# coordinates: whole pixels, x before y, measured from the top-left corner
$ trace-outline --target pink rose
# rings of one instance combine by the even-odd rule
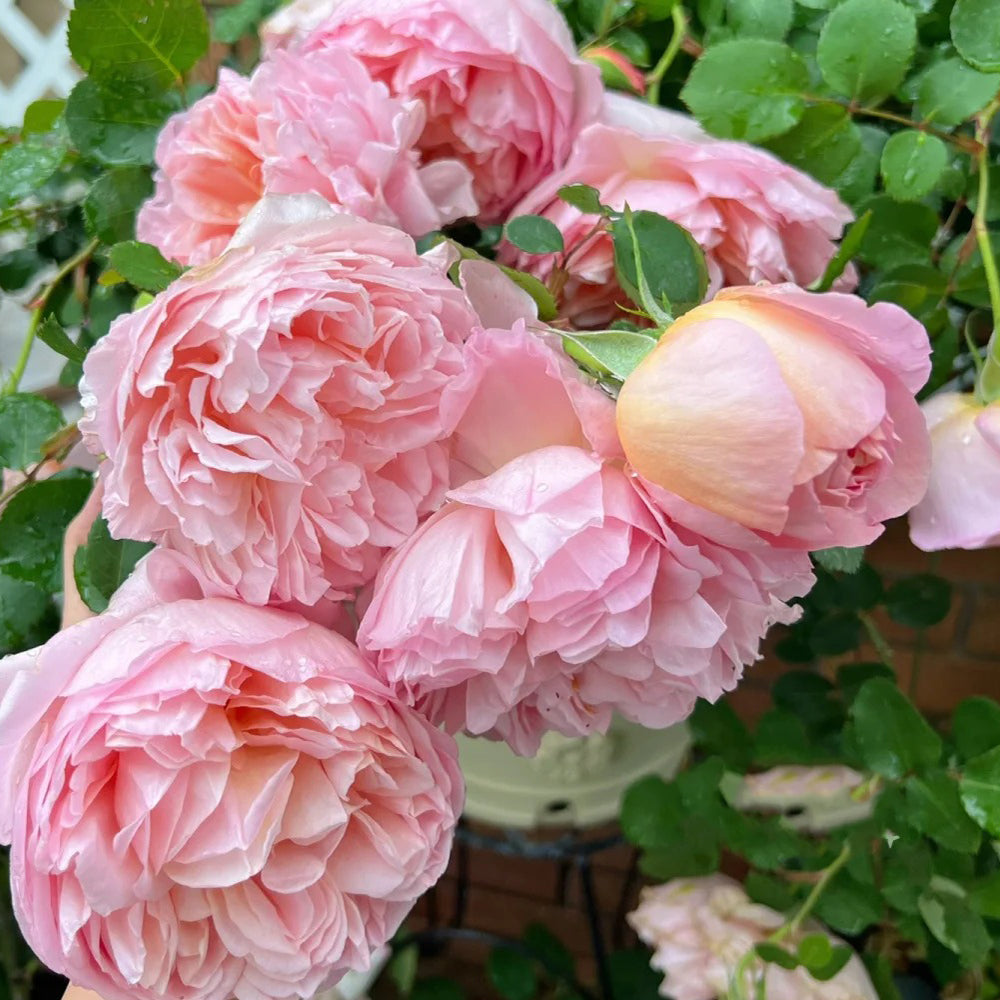
[[[708,1000],[729,995],[730,982],[741,959],[757,944],[764,941],[785,922],[785,917],[768,907],[753,903],[739,883],[723,874],[695,878],[679,878],[659,886],[643,888],[638,908],[627,919],[642,941],[654,949],[651,967],[666,974],[660,992],[677,1000]],[[854,953],[844,968],[831,979],[821,983],[804,969],[786,970],[774,964],[757,964],[753,972],[754,977],[763,971],[766,1000],[877,1000],[877,993],[859,957]],[[793,950],[803,935],[824,931],[815,921],[806,923],[800,934],[787,937],[783,943]],[[743,984],[745,996],[755,995],[750,974]],[[832,946],[843,946],[844,942],[827,932]]]
[[[86,415],[81,424],[93,450],[107,453],[104,512],[116,536],[154,540],[189,554],[211,580],[251,603],[304,602],[347,595],[372,578],[383,553],[412,534],[420,517],[438,507],[447,485],[447,449],[440,410],[441,390],[461,369],[460,343],[477,320],[467,300],[441,269],[418,257],[411,239],[400,232],[335,212],[313,195],[263,200],[227,252],[212,264],[191,270],[140,311],[121,317],[88,356],[84,374]]]
[[[482,222],[500,222],[513,204],[564,162],[580,129],[594,119],[600,110],[602,90],[598,68],[579,60],[567,25],[550,0],[507,0],[503,3],[472,3],[466,0],[341,0],[328,3],[328,17],[317,25],[318,6],[311,0],[302,7],[301,32],[315,29],[299,43],[303,52],[343,47],[363,61],[375,78],[384,81],[395,96],[421,99],[427,107],[427,124],[418,145],[427,161],[456,156],[471,169]],[[296,5],[279,15],[285,31],[296,22]],[[272,45],[282,40],[264,29]]]
[[[0,666],[0,838],[9,844],[16,915],[32,948],[46,964],[109,1000],[258,1000],[309,997],[350,969],[361,969],[394,932],[418,896],[437,880],[446,865],[463,791],[453,743],[416,713],[400,705],[348,641],[293,614],[200,595],[198,585],[156,551],[140,566],[106,613],[60,633],[39,649],[8,658]]]
[[[590,236],[598,217],[582,213],[557,197],[561,186],[579,182],[598,188],[604,203],[621,211],[627,202],[633,209],[655,211],[689,230],[706,253],[713,289],[726,285],[789,281],[804,285],[821,275],[836,249],[834,243],[851,214],[834,193],[770,154],[742,143],[680,137],[674,121],[650,110],[650,121],[664,130],[660,135],[641,135],[629,128],[595,124],[583,131],[565,167],[549,175],[514,208],[511,215],[540,214],[554,223],[563,233],[570,275],[561,295],[562,314],[578,327],[593,328],[605,326],[620,316],[616,305],[628,302],[615,277],[613,244],[609,233]],[[555,255],[526,255],[505,244],[500,260],[547,280],[557,262]],[[612,111],[629,99],[619,99]]]
[[[910,537],[916,546],[926,551],[954,548],[975,549],[1000,545],[1000,401],[983,407],[972,395],[941,393],[926,401],[922,408],[930,434],[932,454],[929,484],[925,498],[910,512]]]
[[[204,263],[221,253],[253,204],[265,194],[316,193],[352,214],[420,236],[476,211],[469,171],[455,159],[442,158],[423,166],[415,146],[426,124],[421,102],[391,98],[384,84],[372,81],[363,65],[344,50],[332,49],[311,54],[279,52],[259,66],[248,80],[223,68],[217,89],[168,122],[157,143],[156,193],[139,211],[137,235],[184,265]]]
[[[782,600],[804,593],[813,580],[804,553],[778,551],[738,525],[711,539],[667,519],[626,472],[614,432],[612,400],[581,377],[569,360],[519,324],[511,331],[478,331],[466,345],[467,371],[448,389],[444,411],[455,416],[453,486],[446,504],[385,560],[360,627],[358,644],[377,655],[379,668],[394,686],[446,728],[505,739],[517,753],[532,754],[546,729],[573,736],[606,730],[613,710],[650,727],[665,727],[688,716],[698,696],[713,700],[736,685],[744,664],[756,659],[760,639],[771,623],[795,617]]]
[[[925,382],[930,370],[929,343],[925,329],[900,307],[882,302],[869,308],[859,297],[837,293],[811,294],[791,285],[729,289],[678,319],[625,382],[618,399],[617,422],[626,455],[642,477],[698,506],[775,537],[781,545],[813,549],[866,545],[881,534],[884,520],[906,513],[924,495],[929,461],[928,435],[913,395]]]

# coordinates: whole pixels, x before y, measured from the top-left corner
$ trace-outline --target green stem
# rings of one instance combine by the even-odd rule
[[[797,934],[805,920],[809,917],[819,900],[833,879],[846,864],[851,854],[850,843],[845,843],[837,857],[822,873],[815,885],[794,915],[766,939],[766,943],[779,944],[790,936]],[[749,970],[758,959],[754,949],[751,949],[742,956],[731,977],[728,993],[729,1000],[748,1000],[744,987],[744,981]]]
[[[990,122],[998,107],[998,101],[994,100],[977,119],[977,138],[982,146],[982,152],[977,156],[978,176],[977,203],[972,226],[983,263],[993,319],[993,327],[985,361],[979,373],[976,386],[977,397],[986,405],[1000,398],[1000,335],[997,328],[1000,323],[1000,275],[994,255],[986,220],[990,187],[989,181],[988,134]]]
[[[867,612],[858,612],[858,616],[879,656],[885,664],[891,666],[893,661],[893,649],[882,634],[874,620]]]
[[[660,102],[660,89],[663,78],[679,52],[683,44],[687,29],[687,18],[683,8],[678,4],[673,9],[671,14],[673,26],[673,33],[666,49],[654,68],[646,77],[648,87],[647,98],[649,103],[657,106]]]
[[[26,335],[17,360],[0,394],[4,396],[17,392],[26,368],[37,333],[43,318],[45,309],[54,291],[67,275],[71,273],[91,256],[98,245],[98,240],[94,239],[84,247],[75,255],[64,262],[54,277],[36,299]]]

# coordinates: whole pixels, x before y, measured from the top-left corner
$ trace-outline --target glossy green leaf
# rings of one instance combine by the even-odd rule
[[[111,266],[127,281],[138,289],[154,293],[162,291],[182,273],[182,269],[175,263],[164,258],[155,246],[137,241],[125,241],[112,247],[109,254]]]
[[[16,393],[0,398],[0,468],[21,470],[42,460],[44,443],[62,427],[64,422],[61,411],[52,403],[36,395],[27,393]]]
[[[811,555],[815,562],[830,572],[841,572],[852,574],[860,570],[864,560],[865,546],[852,548],[838,547],[814,551]]]
[[[959,58],[942,59],[930,67],[921,79],[918,92],[917,113],[920,119],[950,128],[970,118],[987,105],[1000,88],[995,75],[978,71]]]
[[[87,356],[87,352],[71,340],[65,330],[59,325],[59,321],[50,313],[39,325],[35,334],[41,342],[61,356],[71,361],[81,362]]]
[[[95,613],[105,610],[112,596],[131,573],[139,559],[152,549],[152,543],[129,540],[112,539],[106,520],[99,516],[90,529],[86,545],[79,550],[85,552],[85,577],[93,596],[86,601]]]
[[[62,142],[50,142],[40,136],[27,138],[22,142],[9,148],[0,158],[0,207],[17,202],[34,194],[54,175],[64,160],[66,148]]]
[[[919,905],[921,915],[934,937],[948,948],[958,954],[964,966],[968,968],[978,967],[985,961],[991,947],[991,938],[981,918],[963,895],[937,888],[931,888],[922,894]]]
[[[861,148],[861,135],[846,109],[832,105],[817,105],[807,109],[798,123],[789,131],[768,141],[767,147],[787,162],[805,171],[823,183],[833,184],[848,167]]]
[[[140,167],[119,167],[101,175],[90,189],[84,202],[84,212],[90,231],[104,243],[112,244],[131,239],[134,235],[135,216],[141,203],[152,194],[153,184],[148,170]]]
[[[906,820],[916,829],[949,850],[965,853],[972,853],[978,849],[981,841],[980,829],[963,808],[963,802],[959,792],[959,786],[948,774],[939,771],[929,773],[921,777],[913,776],[907,779],[905,787],[906,797]]]
[[[865,102],[875,101],[891,93],[904,78],[913,57],[917,36],[915,15],[913,11],[897,0],[846,0],[834,9],[824,24],[817,49],[817,61],[825,81],[834,91],[848,97]]]
[[[151,89],[166,89],[180,82],[183,76],[207,50],[209,41],[208,23],[202,4],[197,0],[77,0],[69,18],[68,43],[75,62],[93,78],[108,79],[126,77]]]
[[[58,473],[49,479],[31,484],[13,496],[0,514],[0,571],[12,578],[36,585],[48,592],[61,591],[61,556],[63,536],[70,520],[79,512],[92,487],[92,477],[87,473],[74,469]]]
[[[891,779],[898,779],[910,772],[925,769],[939,763],[942,751],[942,741],[923,717],[893,682],[887,679],[875,678],[865,683],[852,704],[850,713],[854,722],[857,745],[867,766],[873,771]]]
[[[956,708],[952,718],[951,737],[960,754],[967,760],[981,755],[1000,746],[1000,706],[995,700],[980,696],[975,696],[963,700]]]
[[[544,217],[536,215],[523,215],[509,221],[505,227],[505,234],[508,241],[523,251],[530,254],[546,254],[564,251],[564,243],[562,233],[554,223]]]
[[[680,95],[701,124],[714,135],[756,142],[787,132],[802,118],[805,108],[802,95],[809,87],[809,75],[804,61],[788,46],[780,42],[763,39],[739,39],[710,46],[694,66]]]
[[[858,935],[866,928],[880,921],[883,911],[882,901],[876,888],[870,884],[861,883],[842,871],[836,875],[817,902],[815,912],[820,919],[835,931],[847,935]]]
[[[29,646],[32,633],[52,611],[51,596],[43,589],[0,572],[0,656],[12,653]],[[53,623],[53,632],[58,626],[57,619]]]
[[[63,113],[66,103],[64,99],[59,98],[55,99],[44,98],[32,102],[25,110],[22,125],[22,134],[26,136],[48,132],[55,127]]]
[[[951,12],[951,33],[954,44],[962,58],[977,69],[992,73],[1000,72],[1000,18],[995,0],[957,0]]]
[[[649,848],[665,842],[670,836],[681,813],[680,794],[675,785],[669,785],[657,776],[649,776],[634,783],[626,790],[621,807],[620,822],[623,834],[629,841],[637,846]]]
[[[112,165],[152,163],[157,136],[167,117],[180,107],[177,95],[154,91],[150,92],[127,79],[103,82],[87,78],[78,83],[71,93],[66,106],[65,118],[71,139],[79,151],[103,163]]]
[[[623,382],[656,345],[656,340],[644,334],[621,331],[589,332],[562,333],[563,347],[567,354],[580,364],[599,376],[610,377]]]
[[[944,142],[935,136],[913,129],[906,129],[893,135],[882,150],[881,171],[886,190],[891,196],[901,201],[912,201],[921,199],[933,190],[948,163],[948,149]]]
[[[910,263],[927,263],[930,259],[930,245],[938,230],[939,221],[935,212],[929,206],[919,203],[900,203],[888,195],[878,195],[863,203],[862,210],[870,210],[872,214],[871,221],[859,247],[859,254],[863,260],[877,268],[887,269]]]
[[[586,214],[598,215],[602,213],[603,207],[600,197],[600,192],[595,188],[581,182],[561,187],[557,193],[560,199]]]
[[[887,613],[896,623],[913,628],[926,628],[943,621],[951,608],[952,590],[951,584],[943,578],[929,574],[918,574],[899,581],[890,587],[886,599]]]
[[[994,837],[1000,837],[1000,745],[972,759],[965,764],[960,784],[961,801],[967,813],[984,829]]]
[[[794,7],[793,0],[727,0],[727,20],[737,35],[743,38],[762,38],[782,41],[792,25]]]

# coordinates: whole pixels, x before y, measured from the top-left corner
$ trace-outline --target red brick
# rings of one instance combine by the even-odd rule
[[[950,713],[963,698],[975,695],[983,695],[1000,700],[1000,670],[997,663],[984,662],[980,659],[972,659],[955,654],[931,652],[921,657],[917,693],[917,703],[925,711],[932,714]]]
[[[975,595],[968,629],[965,639],[965,651],[976,656],[990,657],[1000,666],[1000,615],[1000,596],[981,591]]]

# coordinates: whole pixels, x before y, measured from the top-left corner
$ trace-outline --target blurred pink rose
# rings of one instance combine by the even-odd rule
[[[265,29],[264,37],[272,47],[298,38],[301,52],[343,47],[364,61],[374,77],[387,83],[394,96],[422,99],[427,108],[427,124],[418,145],[427,161],[456,156],[471,169],[482,222],[501,222],[513,204],[564,162],[580,129],[598,116],[603,92],[598,69],[578,58],[567,24],[550,0],[507,0],[503,4],[458,0],[329,0],[327,18],[319,21],[319,5],[310,0],[280,12],[280,32]]]
[[[775,537],[781,545],[814,549],[868,544],[882,533],[884,521],[907,512],[925,493],[929,460],[928,434],[913,394],[925,383],[931,368],[926,330],[900,307],[882,302],[869,308],[860,297],[837,293],[811,294],[792,285],[728,289],[679,318],[624,383],[617,404],[618,429],[631,465],[646,479],[698,506]]]
[[[603,327],[620,316],[616,304],[628,302],[616,281],[612,240],[608,233],[590,236],[598,217],[584,214],[558,198],[558,189],[572,183],[584,183],[599,189],[603,202],[621,211],[627,202],[633,210],[656,211],[689,230],[707,255],[712,286],[789,281],[804,285],[821,275],[836,249],[834,242],[852,216],[834,192],[769,154],[743,143],[678,137],[681,127],[651,111],[650,122],[662,124],[663,135],[640,135],[628,128],[596,124],[583,131],[565,167],[549,175],[513,209],[511,215],[540,214],[553,222],[562,231],[569,259],[569,278],[561,295],[561,313],[578,327]],[[555,255],[524,255],[508,244],[503,247],[501,260],[546,280],[557,262]],[[621,108],[623,99],[609,107]]]
[[[400,228],[416,237],[476,211],[469,171],[455,159],[442,158],[423,166],[415,146],[424,128],[426,114],[421,102],[390,97],[384,84],[372,81],[362,63],[343,50],[330,49],[310,54],[277,52],[247,79],[221,69],[217,89],[168,122],[157,143],[156,193],[140,210],[136,234],[182,264],[202,264],[220,254],[251,207],[263,194],[315,193],[359,217]]]
[[[786,921],[784,915],[750,900],[741,884],[722,874],[703,877],[676,879],[660,886],[643,888],[639,906],[627,919],[644,943],[654,949],[651,967],[666,974],[659,992],[677,1000],[708,1000],[729,995],[730,981],[741,959],[757,944],[763,942]],[[855,953],[838,974],[826,982],[817,981],[804,969],[787,970],[771,963],[763,967],[766,1000],[877,1000],[878,995],[859,957]],[[811,921],[802,927],[802,935],[824,930]],[[749,974],[743,988],[748,996],[754,994]],[[844,945],[840,939],[828,933],[832,945]],[[794,948],[798,938],[791,936],[784,943]]]
[[[736,685],[744,665],[757,658],[760,639],[771,623],[794,619],[784,600],[807,591],[812,579],[805,554],[779,551],[738,525],[711,539],[668,521],[625,471],[613,424],[613,402],[547,343],[518,326],[511,331],[477,331],[466,345],[467,370],[446,393],[444,412],[455,416],[453,485],[446,504],[385,560],[360,627],[358,644],[376,654],[386,678],[445,728],[505,739],[518,754],[533,754],[546,729],[573,736],[607,729],[613,709],[649,727],[665,727],[688,716],[698,696],[713,700]]]
[[[373,952],[393,934],[417,897],[442,875],[463,797],[453,742],[396,701],[350,642],[295,615],[220,598],[202,598],[193,577],[158,571],[154,552],[119,592],[108,612],[60,633],[39,649],[8,658],[0,666],[0,838],[10,844],[15,908],[25,936],[42,961],[108,1000],[256,1000],[309,997],[350,969],[366,968]]]
[[[417,256],[412,240],[403,233],[337,213],[315,196],[265,198],[255,209],[229,251],[209,265],[191,270],[140,311],[121,317],[87,357],[84,377],[86,414],[80,425],[94,450],[106,452],[104,512],[116,536],[157,541],[190,554],[210,579],[251,603],[304,602],[346,595],[372,578],[382,553],[411,535],[422,515],[438,507],[447,486],[447,449],[440,411],[441,390],[461,369],[460,344],[477,320],[468,302],[442,270]]]
[[[975,549],[1000,545],[1000,401],[984,407],[971,394],[941,393],[926,401],[922,407],[930,434],[932,454],[930,479],[926,497],[910,512],[910,534],[914,545],[926,551],[954,548]]]

